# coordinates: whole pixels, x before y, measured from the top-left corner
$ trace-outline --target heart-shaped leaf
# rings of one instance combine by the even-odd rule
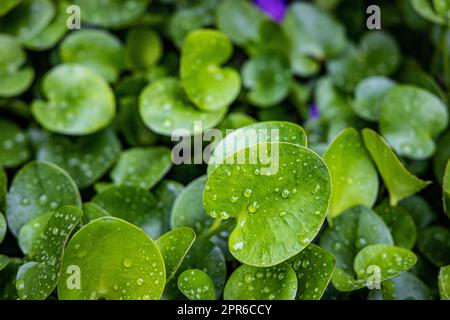
[[[368,298],[370,300],[427,300],[431,298],[431,294],[430,290],[425,283],[412,273],[410,272],[402,272],[399,276],[383,282],[381,290],[370,290]]]
[[[161,58],[163,51],[163,44],[161,39],[156,32],[148,28],[140,27],[136,27],[128,31],[126,39],[126,49],[125,54],[126,60],[126,64],[133,69],[148,69],[157,63]]]
[[[263,108],[273,106],[283,101],[289,93],[289,88],[291,81],[291,74],[289,62],[284,56],[274,51],[261,54],[249,60],[244,64],[242,69],[243,85],[250,90],[247,96],[249,103],[255,106]]]
[[[424,181],[414,176],[408,172],[391,149],[384,139],[371,129],[364,129],[362,133],[366,148],[367,148],[389,192],[390,198],[390,203],[393,207],[401,200],[415,194],[430,184],[430,182]]]
[[[242,127],[226,135],[226,137],[217,144],[211,157],[209,160],[208,173],[209,174],[220,164],[224,163],[227,157],[241,150],[263,142],[286,142],[305,147],[307,146],[307,138],[304,129],[295,123],[283,121],[264,121]]]
[[[16,287],[20,299],[44,300],[55,290],[61,271],[61,261],[64,248],[72,232],[80,221],[82,216],[82,212],[79,208],[70,206],[65,206],[54,211],[42,232],[35,240],[28,254],[32,260],[21,266],[17,275]]]
[[[344,49],[347,44],[344,27],[336,21],[326,12],[311,4],[305,3],[294,3],[289,8],[283,22],[283,27],[291,42],[292,46],[291,60],[295,65],[295,60],[304,57],[312,57],[318,60],[326,59],[337,55]]]
[[[105,174],[112,166],[120,154],[121,148],[119,140],[112,131],[107,130],[90,136],[77,138],[73,140],[60,136],[51,136],[47,141],[40,145],[37,154],[37,159],[50,162],[59,166],[68,172],[81,190],[91,185]]]
[[[440,269],[438,281],[440,295],[442,300],[450,300],[450,266],[445,266]]]
[[[221,67],[232,55],[233,48],[231,43],[227,36],[219,31],[207,29],[200,29],[189,33],[184,41],[181,55],[180,70],[181,83],[189,98],[200,110],[211,111],[223,110],[229,106],[237,97],[240,91],[240,78],[238,73],[234,69]]]
[[[355,99],[352,105],[354,111],[363,119],[369,121],[378,121],[380,116],[381,102],[391,88],[395,86],[395,82],[387,77],[379,76],[373,76],[362,80],[364,81],[359,82],[355,90]]]
[[[104,80],[83,66],[72,64],[62,64],[55,67],[48,72],[43,79],[42,90],[44,95],[49,101],[35,100],[32,105],[32,112],[37,121],[45,128],[50,131],[62,134],[71,135],[86,135],[94,133],[104,128],[111,122],[115,115],[115,100],[111,89]]]
[[[50,23],[56,12],[54,3],[49,0],[24,0],[5,16],[0,19],[0,30],[13,36],[20,42],[24,42],[33,38],[39,34]]]
[[[90,24],[98,25],[104,27],[117,28],[131,23],[138,19],[144,15],[148,4],[151,0],[74,0],[73,3],[80,7],[81,15],[82,20]]]
[[[331,253],[316,245],[310,243],[310,245],[294,257],[289,260],[288,262],[293,268],[297,275],[298,281],[298,290],[296,296],[296,300],[320,300],[331,279],[337,261]]]
[[[315,153],[303,147],[284,142],[282,143],[261,143],[239,151],[227,158],[234,157],[245,160],[244,164],[230,164],[230,162],[219,165],[210,175],[203,195],[203,206],[211,217],[225,219],[232,217],[237,219],[237,225],[229,239],[229,248],[234,257],[244,263],[256,266],[272,266],[280,263],[300,252],[311,242],[323,223],[331,196],[331,180],[327,167]],[[274,158],[268,159],[269,154]],[[246,158],[247,153],[251,156]]]
[[[153,190],[154,193],[157,199],[157,207],[160,212],[162,219],[162,231],[165,233],[172,229],[171,226],[171,217],[172,209],[177,198],[183,190],[184,186],[178,182],[169,180],[162,180]]]
[[[25,67],[23,66],[26,60],[26,54],[17,41],[13,37],[4,34],[0,34],[0,46],[4,49],[0,55],[0,97],[10,97],[18,95],[24,92],[31,84],[34,78],[34,70],[30,67]]]
[[[27,161],[30,156],[29,146],[29,142],[27,136],[23,132],[19,126],[12,122],[6,120],[0,119],[0,126],[2,129],[0,132],[0,166],[7,167],[15,167]]]
[[[212,280],[207,273],[201,270],[195,269],[191,269],[183,272],[178,278],[178,287],[183,294],[190,300],[215,300],[215,291],[214,284]]]
[[[337,217],[333,222],[333,226],[326,229],[320,237],[320,245],[334,254],[336,258],[336,270],[333,276],[332,280],[334,287],[341,291],[351,291],[362,287],[363,283],[357,281],[353,268],[354,259],[360,249],[368,245],[381,243],[388,244],[393,244],[393,240],[388,228],[382,219],[373,211],[363,206],[359,206],[348,210]]]
[[[419,234],[418,243],[418,247],[421,253],[430,261],[435,265],[439,267],[445,266],[450,264],[450,255],[448,254],[450,251],[450,232],[448,229],[438,225],[430,227],[424,230]]]
[[[244,1],[234,0],[225,0],[221,2],[217,8],[217,27],[223,32],[228,35],[233,42],[241,46],[246,46],[258,41],[259,37],[259,30],[262,22],[268,19],[263,13],[251,4]]]
[[[146,148],[133,148],[126,151],[122,152],[116,165],[111,173],[111,178],[115,183],[136,186],[145,189],[149,189],[159,182],[170,169],[172,165],[171,158],[171,153],[169,149],[165,147],[150,147]]]
[[[213,127],[221,121],[227,112],[226,107],[218,111],[210,112],[199,110],[192,105],[188,100],[178,80],[174,78],[164,78],[156,81],[152,83],[143,90],[140,97],[140,114],[145,124],[153,131],[161,135],[170,136],[177,130],[184,136],[194,134],[194,122],[198,121],[202,123],[203,130]]]
[[[329,218],[333,219],[346,210],[357,205],[364,205],[370,208],[374,205],[378,192],[378,176],[369,154],[365,148],[361,137],[357,131],[351,127],[341,132],[330,145],[324,155],[323,159],[330,171],[332,182],[332,197],[329,212]]]
[[[118,185],[120,186],[113,186],[96,195],[91,201],[96,204],[110,215],[127,221],[139,227],[154,239],[158,237],[162,234],[162,227],[161,214],[156,205],[156,198],[148,191],[138,187],[134,186]]]
[[[266,268],[255,267],[247,265],[243,265],[237,268],[231,275],[228,280],[224,290],[224,300],[294,300],[297,292],[297,276],[294,270],[285,262],[279,265]]]
[[[383,202],[383,203],[376,207],[375,211],[384,221],[389,228],[393,238],[396,245],[409,249],[411,249],[414,247],[417,235],[416,226],[414,221],[407,211],[399,207],[391,207],[387,202]]]
[[[172,230],[164,234],[158,238],[155,242],[159,249],[161,253],[164,260],[166,272],[166,282],[168,282],[173,278],[184,259],[187,253],[190,249],[195,240],[196,236],[194,230],[184,227],[180,227]],[[212,288],[214,291],[214,284]]]
[[[156,300],[161,297],[166,280],[164,262],[158,248],[148,235],[138,228],[120,219],[109,217],[105,217],[94,221],[81,228],[70,240],[65,250],[62,267],[63,272],[58,284],[58,295],[60,299],[69,300],[99,299],[126,300],[131,299]]]
[[[387,141],[398,154],[412,159],[421,160],[428,158],[434,153],[436,147],[433,138],[439,135],[447,127],[448,121],[448,113],[447,108],[443,102],[436,96],[426,90],[417,87],[406,85],[396,86],[390,90],[382,101],[380,115],[380,131]]]
[[[17,236],[21,227],[31,220],[45,213],[67,205],[81,207],[81,201],[79,192],[76,185],[67,173],[55,165],[46,162],[38,161],[30,163],[21,169],[16,175],[13,180],[8,196],[7,210],[6,214],[9,227],[13,234]]]
[[[115,82],[117,79],[125,64],[123,47],[119,39],[110,33],[102,30],[90,29],[82,29],[82,30],[71,33],[64,39],[59,48],[59,53],[62,63],[72,63],[82,65],[89,69],[109,82]]]
[[[60,0],[55,4],[56,10],[55,16],[49,24],[38,34],[32,38],[28,39],[24,43],[26,47],[32,50],[40,51],[47,50],[53,47],[65,34],[68,31],[66,21],[67,23],[67,9],[69,6],[69,2],[64,0]]]

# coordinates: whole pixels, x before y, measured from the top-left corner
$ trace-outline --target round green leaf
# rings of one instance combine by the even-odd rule
[[[15,167],[27,161],[30,156],[29,146],[29,142],[27,136],[23,132],[19,126],[12,122],[6,120],[0,119],[0,127],[2,128],[0,132],[0,166],[7,167]]]
[[[181,83],[189,98],[200,110],[211,111],[223,110],[229,106],[237,97],[240,91],[240,78],[238,73],[234,69],[221,67],[232,55],[233,48],[231,43],[227,36],[221,32],[210,29],[201,29],[189,33],[184,42],[181,55],[180,70]]]
[[[88,23],[105,27],[110,27],[117,28],[134,22],[144,15],[148,4],[151,0],[76,0],[72,2],[80,7],[81,15],[82,20]]]
[[[88,29],[84,29],[71,33],[67,36],[61,44],[59,49],[59,53],[62,63],[73,63],[82,65],[102,77],[109,82],[115,82],[124,66],[124,51],[120,40],[112,34],[102,30]]]
[[[377,266],[380,270],[381,279],[385,280],[391,278],[398,276],[401,273],[410,269],[415,265],[417,258],[413,252],[407,249],[390,245],[382,244],[374,244],[365,247],[359,251],[355,258],[354,267],[356,273],[359,279],[367,279],[372,275],[370,266]]]
[[[351,127],[341,132],[330,145],[324,155],[323,159],[330,171],[332,182],[332,197],[329,212],[329,218],[333,219],[344,211],[357,205],[364,205],[370,208],[374,205],[377,197],[379,184],[377,172],[364,145],[361,137],[357,131]]]
[[[152,83],[143,90],[140,97],[140,114],[145,124],[153,131],[161,135],[170,136],[177,130],[184,136],[194,133],[194,122],[198,121],[202,123],[203,130],[213,127],[221,121],[227,112],[226,108],[219,111],[210,112],[198,110],[188,100],[184,93],[180,83],[176,78],[164,78],[156,81]]]
[[[438,267],[441,267],[450,264],[450,231],[442,226],[434,226],[428,228],[424,230],[419,234],[418,243],[418,247],[421,253],[431,262]]]
[[[159,182],[170,169],[172,165],[171,158],[171,153],[169,149],[165,147],[150,147],[146,148],[133,148],[123,152],[120,156],[118,161],[111,173],[111,178],[115,183],[136,186],[145,189],[149,189]]]
[[[123,219],[139,227],[154,239],[161,235],[162,229],[161,213],[156,206],[156,198],[149,192],[141,188],[134,186],[118,185],[120,186],[113,186],[98,194],[91,200],[111,216]]]
[[[0,97],[12,97],[20,94],[29,88],[34,78],[34,70],[30,67],[25,67],[23,66],[27,58],[26,54],[17,41],[13,37],[4,34],[0,34],[0,46],[4,49],[0,55]]]
[[[404,248],[411,249],[414,247],[417,235],[416,226],[414,221],[407,211],[406,211],[400,207],[391,207],[387,202],[383,202],[383,203],[375,208],[375,212],[381,217],[389,228],[393,238],[396,245]]]
[[[55,4],[57,8],[57,12],[53,19],[40,33],[26,41],[25,41],[24,45],[28,48],[32,50],[40,51],[47,50],[53,47],[64,35],[68,30],[66,25],[68,16],[66,11],[69,6],[68,2],[64,0],[60,0]]]
[[[295,123],[284,121],[265,121],[248,125],[232,132],[217,144],[211,157],[208,163],[208,175],[220,164],[224,163],[227,157],[237,152],[262,142],[286,142],[305,147],[307,146],[307,137],[304,129]]]
[[[47,141],[40,145],[37,154],[37,159],[54,163],[68,172],[81,190],[91,185],[105,174],[112,166],[118,157],[121,149],[120,143],[115,134],[111,131],[107,130],[90,136],[80,137],[73,140],[60,136],[51,136]]]
[[[61,272],[61,261],[64,248],[72,232],[80,221],[82,216],[82,212],[79,208],[70,206],[65,206],[53,212],[45,227],[33,243],[29,255],[32,261],[26,263],[20,267],[17,275],[16,286],[20,300],[21,299],[42,300],[47,298],[55,289]]]
[[[441,268],[439,274],[438,279],[439,289],[440,295],[442,300],[450,300],[450,265]]]
[[[163,51],[163,44],[161,39],[157,33],[149,28],[139,27],[128,30],[126,42],[126,62],[128,66],[134,69],[148,69],[157,63],[161,58]]]
[[[8,196],[7,210],[6,214],[9,227],[13,234],[17,236],[21,227],[31,220],[45,213],[67,205],[81,207],[81,199],[76,185],[67,173],[55,165],[46,162],[34,161],[22,168],[16,175],[13,180]]]
[[[390,203],[393,207],[401,200],[415,194],[430,184],[430,182],[424,181],[414,176],[408,172],[391,149],[384,139],[371,129],[364,129],[362,133],[366,148],[367,148],[389,192],[390,198]]]
[[[94,133],[104,128],[111,122],[115,115],[115,100],[111,89],[104,80],[83,66],[71,64],[63,64],[55,67],[46,74],[43,80],[42,90],[48,101],[38,100],[34,101],[32,105],[32,112],[37,121],[46,129],[53,132],[69,135],[86,135]]]
[[[285,262],[279,265],[267,268],[254,267],[247,265],[243,265],[237,268],[231,275],[228,280],[224,290],[224,300],[294,300],[297,292],[297,276],[293,269]]]
[[[298,290],[296,296],[296,300],[320,300],[328,285],[332,277],[336,262],[335,258],[331,253],[316,245],[310,243],[310,245],[294,257],[289,260],[288,262],[292,267],[297,275],[298,281]]]
[[[178,278],[178,287],[187,298],[191,300],[215,300],[215,293],[214,284],[212,280],[207,273],[201,270],[195,269],[191,269],[183,272]]]
[[[184,227],[180,227],[172,230],[164,234],[158,238],[155,242],[161,253],[164,260],[166,272],[166,282],[168,282],[173,278],[195,240],[196,236],[194,230]],[[214,291],[214,284],[212,287]]]
[[[380,116],[380,111],[382,99],[386,96],[387,92],[395,85],[394,81],[382,76],[372,76],[361,81],[357,86],[355,90],[355,99],[352,105],[354,111],[363,119],[369,121],[378,121]]]
[[[448,121],[448,113],[447,108],[439,98],[426,90],[417,87],[406,85],[401,85],[391,89],[383,100],[381,105],[380,118],[380,131],[387,141],[398,154],[412,159],[421,160],[429,158],[434,152],[436,147],[433,138],[440,134],[447,127]]]
[[[210,216],[225,219],[232,217],[237,219],[237,225],[229,239],[229,248],[234,257],[244,263],[256,266],[271,266],[281,263],[304,249],[313,239],[318,232],[325,218],[331,194],[331,180],[327,167],[315,153],[303,147],[288,143],[261,143],[239,151],[229,157],[237,156],[237,159],[245,159],[245,164],[235,164],[225,163],[220,165],[210,174],[203,196],[203,206]],[[258,155],[259,151],[260,157],[251,156],[247,159],[245,154]],[[255,164],[251,164],[251,158],[256,158]],[[264,154],[274,157],[269,160]]]
[[[122,299],[126,300],[131,299],[157,300],[161,297],[166,280],[164,262],[157,247],[148,235],[138,228],[120,219],[109,217],[105,217],[94,221],[83,227],[72,237],[65,250],[62,267],[63,272],[58,284],[58,298],[65,300],[108,299],[115,300]],[[79,282],[80,288],[76,288],[77,281],[73,279],[79,275]]]
[[[278,54],[274,51],[259,55],[245,62],[242,69],[243,85],[250,90],[247,97],[250,104],[263,108],[273,106],[283,101],[289,93],[289,88],[291,80],[291,74],[289,62],[283,55]]]
[[[33,38],[36,36],[49,25],[55,14],[55,7],[52,1],[48,0],[24,0],[6,15],[0,19],[0,30],[13,36],[20,42],[24,42]]]

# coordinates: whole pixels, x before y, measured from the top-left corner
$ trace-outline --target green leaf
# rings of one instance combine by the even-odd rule
[[[231,275],[228,280],[224,290],[224,300],[294,300],[297,292],[297,276],[293,269],[286,263],[278,265],[267,268],[263,268],[246,265],[239,266]]]
[[[244,263],[256,266],[272,266],[280,263],[300,252],[310,243],[318,232],[325,218],[331,194],[331,182],[327,167],[315,153],[303,147],[288,143],[272,143],[258,144],[241,150],[227,158],[245,159],[244,164],[230,164],[230,162],[219,165],[210,175],[203,195],[203,206],[211,217],[225,220],[231,217],[236,218],[237,225],[229,239],[229,248],[234,257]],[[252,165],[252,158],[256,160]],[[270,160],[267,155],[271,155]],[[250,155],[247,159],[246,154]]]
[[[431,0],[410,0],[413,7],[421,16],[430,21],[434,23],[441,24],[448,24],[450,17],[450,5],[447,0],[433,0],[433,4]]]
[[[20,4],[23,0],[3,0],[0,4],[0,16],[2,16],[6,14]]]
[[[9,227],[13,234],[17,236],[21,227],[33,219],[45,213],[67,205],[81,207],[81,201],[79,192],[74,182],[67,173],[55,165],[46,162],[38,161],[30,163],[22,168],[13,179],[11,187],[9,191],[6,215]]]
[[[443,180],[443,196],[444,210],[450,218],[450,159],[447,164]]]
[[[0,245],[3,240],[5,236],[7,230],[7,226],[6,221],[2,213],[0,211]]]
[[[311,4],[303,3],[294,3],[289,8],[283,22],[283,27],[292,44],[291,61],[304,57],[312,57],[317,60],[321,60],[335,56],[344,50],[347,44],[344,27],[325,11],[322,10]]]
[[[442,300],[450,300],[450,266],[441,267],[438,278],[439,288],[440,295]]]
[[[47,50],[53,47],[66,33],[68,31],[67,26],[67,22],[68,16],[66,11],[69,6],[68,2],[64,0],[59,0],[55,5],[57,10],[55,15],[51,22],[38,34],[23,43],[28,48],[32,50],[40,51]]]
[[[395,245],[408,249],[412,249],[415,244],[417,236],[416,226],[414,221],[407,211],[400,207],[392,207],[386,202],[384,202],[375,208],[375,212],[381,217],[389,228],[391,233],[394,240]]]
[[[15,37],[20,42],[24,42],[33,38],[46,28],[53,18],[55,14],[55,7],[52,1],[48,0],[23,0],[20,4],[10,11],[7,15],[0,18],[0,30]]]
[[[215,293],[214,284],[212,280],[207,273],[201,270],[195,269],[191,269],[183,272],[178,278],[178,287],[186,297],[190,300],[215,300]]]
[[[55,212],[54,211],[50,211],[43,214],[27,222],[20,230],[18,236],[18,243],[20,248],[24,254],[29,254],[32,250],[33,246],[39,239],[44,233],[46,228],[49,221],[53,216]]]
[[[430,290],[425,283],[412,273],[410,272],[402,272],[399,276],[386,281],[382,283],[382,290],[373,290],[369,292],[368,300],[427,300],[431,299],[432,295]]]
[[[118,38],[112,34],[103,30],[89,29],[84,29],[70,33],[61,44],[59,48],[59,54],[62,63],[68,63],[79,64],[89,69],[109,82],[115,82],[118,78],[125,65],[124,54],[124,50],[122,44]]]
[[[96,204],[111,216],[119,218],[129,222],[139,227],[154,239],[158,237],[162,234],[162,227],[161,214],[156,205],[156,198],[148,191],[138,187],[134,186],[118,185],[120,186],[113,186],[96,195],[91,201]]]
[[[163,51],[163,44],[161,39],[157,33],[151,29],[142,27],[138,27],[131,29],[127,32],[126,41],[125,58],[126,56],[126,64],[133,69],[148,69],[157,63],[161,58]]]
[[[180,71],[181,83],[189,98],[200,110],[209,111],[213,111],[222,110],[228,107],[237,97],[240,91],[241,84],[239,75],[234,69],[227,67],[221,67],[231,56],[234,48],[226,35],[219,31],[210,29],[200,29],[189,33],[186,37],[182,48],[180,66]]]
[[[296,296],[296,300],[320,300],[330,281],[336,264],[336,259],[331,253],[316,245],[310,243],[310,245],[294,257],[287,261],[293,267],[298,279],[298,290]]]
[[[439,183],[442,184],[443,179],[448,160],[450,159],[450,148],[447,147],[450,145],[450,130],[446,130],[448,131],[442,135],[438,140],[436,146],[436,151],[434,155],[433,164],[433,170],[436,178]]]
[[[307,137],[304,129],[295,123],[284,121],[264,121],[245,126],[234,131],[225,136],[225,138],[218,143],[208,163],[208,175],[220,164],[224,163],[226,158],[237,152],[262,142],[287,142],[305,147],[307,146]]]
[[[419,234],[418,243],[418,247],[420,252],[431,262],[438,267],[441,267],[450,264],[450,255],[448,254],[450,251],[450,231],[442,226],[436,225],[428,228],[424,230]]]
[[[161,135],[170,136],[175,132],[179,132],[183,136],[191,135],[195,130],[194,122],[201,121],[204,130],[215,126],[223,119],[227,111],[226,107],[218,111],[210,112],[199,110],[190,103],[183,90],[179,81],[174,78],[157,79],[143,90],[140,97],[140,114],[145,124],[153,131]]]
[[[194,230],[185,227],[181,227],[172,230],[160,236],[155,242],[161,253],[164,260],[166,272],[166,282],[169,282],[173,278],[184,259],[187,253],[190,249],[196,238]],[[214,289],[214,286],[211,287]]]
[[[8,257],[4,255],[0,255],[0,271],[1,271],[5,268],[6,268],[10,261],[9,257]]]
[[[113,165],[119,156],[121,149],[120,142],[113,131],[106,130],[96,134],[71,140],[62,136],[51,136],[47,141],[40,145],[37,154],[37,159],[50,162],[59,166],[70,174],[80,189],[86,188],[91,185],[105,174]]]
[[[85,202],[87,203],[83,203],[83,224],[86,224],[90,222],[99,218],[104,217],[110,216],[110,214],[101,207],[95,203],[91,202]]]
[[[388,244],[393,244],[393,240],[388,228],[382,219],[373,211],[363,206],[359,206],[350,209],[338,216],[333,222],[333,226],[325,229],[320,238],[320,245],[329,251],[333,253],[336,258],[336,270],[333,276],[332,280],[334,287],[341,291],[349,291],[361,288],[363,284],[355,280],[356,275],[353,269],[353,264],[355,257],[360,249],[368,245],[381,243]]]
[[[289,92],[289,88],[291,81],[291,74],[289,62],[283,55],[279,54],[275,51],[273,51],[260,54],[244,63],[242,70],[243,85],[249,90],[247,97],[250,103],[255,106],[262,108],[270,107],[281,103],[287,96]]]
[[[25,52],[17,41],[13,37],[4,34],[0,34],[0,46],[4,49],[0,55],[0,97],[12,97],[21,94],[29,88],[34,78],[34,70],[30,67],[24,66],[27,57]]]
[[[426,201],[422,197],[418,196],[412,196],[401,201],[398,205],[401,208],[405,209],[413,219],[415,223],[417,230],[421,230],[427,227],[436,222],[437,218],[437,215]]]
[[[127,300],[131,299],[156,300],[161,297],[166,280],[164,262],[158,248],[148,235],[138,228],[120,219],[109,217],[105,217],[94,221],[81,228],[72,238],[66,248],[63,260],[63,272],[58,284],[58,298],[65,300],[106,299],[116,300],[121,299]]]
[[[8,178],[5,171],[0,167],[0,212],[6,212],[7,202],[7,196]]]
[[[359,251],[355,258],[354,264],[354,268],[357,275],[358,279],[368,280],[370,276],[372,276],[371,266],[377,266],[380,270],[381,279],[386,280],[397,276],[401,273],[410,269],[415,265],[417,258],[413,252],[407,249],[385,244],[374,244],[365,247]]]
[[[172,165],[171,158],[171,153],[169,149],[165,147],[148,147],[146,148],[133,148],[122,152],[116,165],[111,173],[111,178],[115,183],[136,186],[145,189],[149,189],[159,182],[170,169]]]
[[[172,209],[177,198],[180,195],[184,188],[184,186],[178,182],[169,180],[162,180],[153,190],[154,193],[157,199],[157,207],[160,212],[162,225],[162,231],[165,233],[171,229],[171,217]]]
[[[217,9],[217,25],[218,29],[227,34],[234,43],[241,46],[245,46],[258,41],[260,27],[263,21],[267,19],[263,13],[251,4],[244,1],[236,0],[226,0],[221,2]]]
[[[395,86],[395,82],[387,77],[379,76],[372,76],[358,83],[355,90],[355,99],[352,105],[354,111],[364,120],[378,122],[380,115],[380,110],[383,99],[391,88]]]
[[[149,4],[150,0],[74,0],[72,3],[80,7],[82,21],[103,27],[112,28],[118,28],[133,23],[144,15],[148,4]]]
[[[0,273],[0,297],[5,300],[17,300],[18,298],[16,287],[15,285],[17,272],[19,268],[23,263],[21,259],[15,258],[8,258],[3,256],[4,263],[8,262]]]
[[[19,126],[12,122],[6,120],[0,119],[0,126],[2,129],[0,132],[0,166],[7,167],[15,167],[23,163],[29,159],[30,155],[29,142],[27,137]]]
[[[341,132],[330,145],[324,155],[323,159],[330,171],[332,182],[332,195],[329,213],[330,220],[336,217],[346,210],[357,205],[364,205],[370,208],[374,205],[377,197],[379,184],[377,172],[358,132],[352,128],[348,128]]]
[[[362,133],[365,144],[372,158],[375,163],[382,178],[389,192],[390,198],[390,203],[393,207],[401,200],[415,194],[430,184],[430,182],[424,181],[414,176],[406,170],[395,154],[390,148],[386,141],[375,132],[369,129],[364,129]]]
[[[28,262],[21,266],[17,274],[16,287],[20,299],[43,300],[47,298],[55,289],[61,272],[61,261],[63,254],[64,248],[72,232],[80,221],[82,216],[82,212],[78,207],[66,206],[60,208],[53,212],[45,227],[33,243],[30,252],[28,253],[32,261]]]
[[[35,100],[32,105],[32,112],[37,121],[46,129],[53,132],[68,135],[86,135],[94,133],[104,128],[111,122],[115,115],[115,103],[114,96],[111,89],[104,80],[83,66],[72,64],[61,64],[50,70],[44,77],[42,85],[42,90],[45,97],[47,97],[48,101],[40,100]]]
[[[436,96],[426,90],[417,87],[406,85],[396,86],[390,90],[382,101],[380,115],[380,131],[387,141],[398,154],[412,159],[421,160],[426,159],[433,155],[436,147],[433,138],[437,136],[444,131],[448,123],[448,113],[447,108],[443,102]]]

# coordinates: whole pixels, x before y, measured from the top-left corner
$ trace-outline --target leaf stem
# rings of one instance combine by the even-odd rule
[[[208,231],[202,237],[206,239],[208,239],[224,230],[230,226],[234,223],[234,219],[229,219],[222,223],[222,219],[216,219]]]

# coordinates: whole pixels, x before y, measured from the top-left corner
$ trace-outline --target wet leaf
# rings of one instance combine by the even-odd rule
[[[188,299],[193,300],[215,300],[215,293],[214,284],[211,278],[204,271],[196,269],[191,269],[183,272],[178,278],[178,287]]]
[[[29,143],[28,139],[26,135],[19,126],[12,122],[6,120],[0,119],[0,128],[2,128],[0,132],[0,166],[7,167],[15,167],[27,161],[30,156]]]

